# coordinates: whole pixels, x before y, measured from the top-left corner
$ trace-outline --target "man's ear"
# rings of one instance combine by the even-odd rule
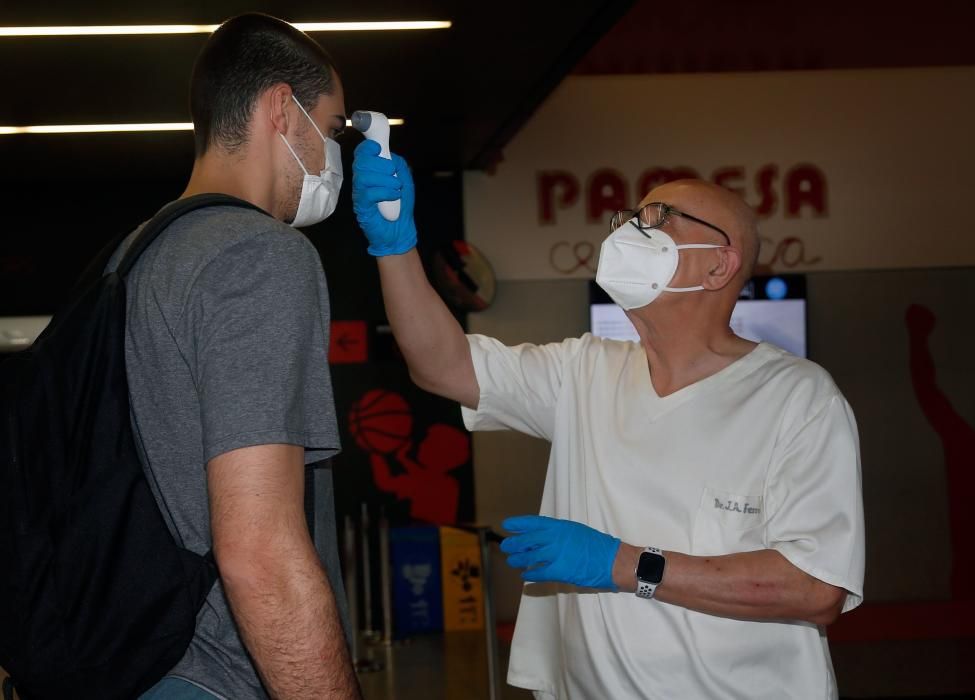
[[[721,290],[734,281],[742,265],[742,258],[740,250],[730,247],[715,248],[717,261],[709,270],[702,284],[707,290],[716,291]]]
[[[288,131],[293,92],[290,86],[285,83],[279,83],[274,85],[265,92],[262,100],[266,113],[266,117],[275,131],[280,134],[286,134]]]

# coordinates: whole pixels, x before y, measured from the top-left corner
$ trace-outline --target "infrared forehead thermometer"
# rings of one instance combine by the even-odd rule
[[[355,111],[351,117],[351,126],[363,134],[365,138],[375,141],[381,145],[380,157],[391,159],[389,144],[390,127],[388,119],[383,113],[368,111]],[[398,200],[378,202],[378,207],[382,216],[389,221],[394,221],[398,219],[400,211],[400,201]]]

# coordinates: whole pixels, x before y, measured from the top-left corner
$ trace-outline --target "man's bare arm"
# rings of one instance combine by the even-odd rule
[[[216,457],[207,464],[213,549],[226,595],[245,644],[271,698],[293,699],[356,698],[360,696],[331,584],[320,563],[308,530],[304,512],[304,455],[302,447],[291,445],[263,445],[235,450]]]
[[[412,380],[421,388],[449,399],[455,400],[469,408],[476,408],[479,401],[479,389],[468,342],[462,328],[429,283],[416,250],[412,250],[401,255],[392,255],[378,258],[378,262],[386,311],[396,340],[407,362]]]
[[[655,599],[708,614],[748,620],[800,620],[822,625],[829,625],[839,616],[846,596],[846,591],[809,575],[795,566],[776,550],[767,549],[750,552],[708,557],[665,552],[666,564],[663,581],[655,591]],[[636,591],[635,569],[643,548],[621,543],[613,567],[613,581],[622,591]]]

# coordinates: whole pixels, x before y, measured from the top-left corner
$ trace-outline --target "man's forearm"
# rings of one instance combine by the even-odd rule
[[[358,684],[352,666],[332,587],[311,546],[302,546],[300,553],[286,546],[273,556],[253,559],[236,574],[223,574],[224,587],[243,639],[270,696],[283,699],[359,698]]]
[[[666,564],[663,581],[654,594],[657,600],[713,615],[748,620],[802,620],[824,625],[832,622],[839,613],[845,598],[845,590],[823,582],[798,569],[776,550],[768,549],[750,552],[708,557],[665,552]],[[635,570],[642,548],[622,543],[613,566],[613,582],[623,591],[636,591]]]
[[[461,326],[429,283],[417,253],[414,249],[402,255],[392,255],[378,258],[385,308],[398,344],[406,360],[412,378],[421,388],[458,401],[471,408],[476,407],[478,398],[469,345]]]

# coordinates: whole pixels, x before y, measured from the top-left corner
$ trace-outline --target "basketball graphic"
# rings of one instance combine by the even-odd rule
[[[390,454],[410,444],[412,429],[412,415],[409,406],[402,396],[393,392],[379,389],[367,392],[352,406],[349,416],[350,431],[357,444],[364,450],[371,453]]]

